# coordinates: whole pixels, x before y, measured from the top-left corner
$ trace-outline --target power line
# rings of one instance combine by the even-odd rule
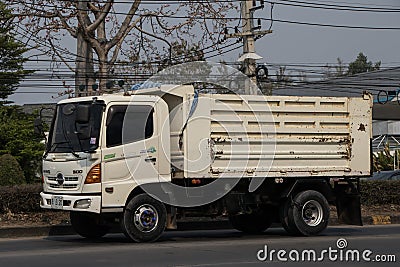
[[[274,21],[284,23],[303,25],[312,26],[329,27],[340,28],[353,29],[376,30],[400,30],[400,27],[383,27],[363,26],[341,25],[316,23],[285,20],[265,18],[259,18],[267,21]],[[211,17],[189,16],[167,15],[169,16],[162,15],[158,15],[154,14],[148,17],[168,18],[171,19],[183,19],[206,20],[237,20],[239,17],[227,17],[219,18]],[[120,15],[128,15],[128,13],[124,12],[110,11],[109,14]],[[40,4],[41,7],[46,7],[57,8],[57,5],[52,5]],[[87,10],[81,9],[65,7],[64,9],[75,11],[78,10],[85,11]],[[276,2],[268,1],[271,3],[275,3],[277,4],[282,2]],[[399,8],[396,12],[400,12]],[[45,11],[47,10],[42,10]]]
[[[316,9],[320,9],[340,11],[365,12],[388,13],[398,13],[400,12],[400,8],[383,8],[359,6],[349,5],[344,5],[330,4],[312,3],[308,2],[300,1],[285,0],[285,2],[277,1],[265,1],[271,4],[290,6],[299,7],[311,8]]]
[[[365,5],[365,3],[357,3],[360,5],[352,5],[347,3],[346,5],[340,5],[336,2],[322,1],[314,1],[314,3],[307,2],[303,1],[285,0],[284,2],[278,0],[276,1],[264,1],[271,4],[281,5],[296,6],[305,7],[330,9],[355,11],[378,12],[400,12],[400,8],[398,6],[382,5],[378,6],[373,4]],[[213,4],[226,3],[243,3],[239,0],[235,0],[225,1],[221,0],[213,2],[214,1],[204,1],[193,0],[191,1],[168,1],[168,5],[177,5],[181,4],[185,2],[193,4],[210,4],[210,2]],[[56,7],[61,8],[55,4],[51,5],[43,3],[38,4],[33,2],[29,2],[25,1],[24,3],[28,6],[31,5],[43,7]],[[143,5],[160,5],[160,1],[148,1],[142,0]],[[132,1],[114,1],[114,4],[125,4],[132,5]],[[73,10],[83,10],[76,7],[61,7],[62,9]],[[125,15],[128,13],[122,12],[110,11],[109,14],[118,14]],[[17,1],[13,4],[16,5],[20,4],[22,3]],[[331,3],[337,3],[335,4],[329,4]],[[337,2],[340,3],[345,3],[343,2]]]
[[[318,0],[313,0],[313,2],[326,3],[332,3],[338,5],[336,4],[341,4],[352,5],[350,4],[357,5],[365,5],[365,3],[355,2],[351,3],[342,1],[338,1]],[[399,6],[390,5],[386,4],[376,4],[368,3],[369,6],[376,7],[390,7],[399,8]]]
[[[352,29],[373,30],[400,30],[400,27],[382,27],[362,26],[341,25],[331,24],[325,24],[319,23],[305,22],[297,21],[287,20],[264,18],[260,18],[261,20],[268,21],[278,22],[290,24],[305,25],[309,26],[328,27],[335,28]]]
[[[64,49],[57,46],[52,47],[40,40],[39,41],[37,37],[34,37],[36,42],[50,49],[56,49],[58,52],[65,53],[69,54],[76,57],[76,59],[66,57],[65,62],[76,62],[77,61],[75,60],[81,57],[80,56],[76,54]],[[193,56],[197,52],[202,52],[204,56],[205,54],[216,52],[214,51],[205,51],[218,46],[218,43],[222,43],[220,39],[219,41],[197,51],[193,52]],[[221,52],[216,55],[207,56],[204,58],[210,58],[227,53],[236,49],[240,47],[236,47],[236,48],[228,50],[229,51]],[[189,55],[180,55],[175,57],[171,58],[171,60],[176,61],[182,60],[183,59]],[[148,61],[145,63],[147,64],[151,63],[160,64],[164,63],[165,60],[170,59],[168,58],[150,62]],[[236,44],[237,43],[233,43],[225,46],[220,47],[218,50],[222,50],[223,49],[228,48]],[[17,31],[20,34],[24,36],[29,32],[19,26],[16,26],[20,29],[24,31],[24,34],[22,34]],[[98,63],[99,61],[100,60],[94,58],[94,63]],[[28,45],[32,48],[38,48]],[[117,63],[113,65],[118,65],[118,61]],[[64,62],[60,61],[60,63],[64,63]],[[135,63],[130,63],[133,64],[137,64]],[[53,61],[50,62],[54,62],[54,59]]]
[[[339,65],[338,62],[265,62],[260,64],[266,64],[269,66],[278,66],[276,67],[282,66],[305,67],[322,68],[339,66]],[[123,66],[128,65],[136,66],[140,66],[152,64],[156,64],[159,62],[118,62],[118,61],[114,64]],[[386,67],[381,67],[380,70],[397,67],[400,67],[400,62],[394,61],[389,62],[381,62],[381,65],[389,65]],[[38,59],[28,59],[28,62],[52,62],[55,60],[44,58]],[[238,65],[241,63],[234,61],[236,62],[228,61],[223,62],[230,65]],[[341,62],[340,66],[347,67],[352,62]],[[71,63],[75,62],[75,60],[65,60]],[[60,60],[56,60],[57,62],[62,63]],[[229,46],[236,44],[237,43],[230,44]],[[207,53],[215,52],[216,51],[211,51]],[[228,48],[228,45],[225,47],[224,48]]]

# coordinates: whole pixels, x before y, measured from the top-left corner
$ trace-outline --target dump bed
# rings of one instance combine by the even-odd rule
[[[312,97],[212,94],[194,94],[190,86],[171,97],[162,97],[170,107],[171,145],[171,159],[176,177],[204,178],[235,177],[319,177],[370,176],[371,164],[370,142],[372,131],[372,97],[368,94],[353,98],[341,97]],[[187,121],[187,127],[183,126]]]
[[[270,176],[274,177],[291,176],[326,176],[330,177],[370,175],[371,102],[370,96],[354,98],[271,96],[200,95],[196,109],[187,126],[185,133],[185,177],[225,177],[241,175],[260,177]]]

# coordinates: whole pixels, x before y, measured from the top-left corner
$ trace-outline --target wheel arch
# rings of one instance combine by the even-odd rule
[[[146,192],[139,186],[136,187],[132,190],[128,196],[128,197],[125,203],[124,208],[125,210],[125,208],[130,201],[131,199],[140,194],[146,194]]]
[[[327,199],[328,203],[334,203],[336,199],[332,188],[330,184],[329,183],[328,179],[320,179],[310,178],[308,179],[297,179],[281,193],[281,200],[283,201],[289,198],[294,196],[303,191],[309,190],[313,190],[318,192],[320,193]]]

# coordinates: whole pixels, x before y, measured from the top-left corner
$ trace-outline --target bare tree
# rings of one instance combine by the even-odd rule
[[[291,76],[290,73],[288,75],[287,72],[286,66],[280,66],[278,70],[276,70],[276,80],[273,85],[273,87],[278,88],[282,88],[286,86],[291,85],[293,82],[292,78],[289,76]]]
[[[173,45],[187,40],[201,50],[205,47],[217,47],[224,40],[222,31],[230,21],[225,17],[229,11],[237,7],[232,3],[225,1],[218,2],[210,1],[179,1],[157,5],[140,1],[88,0],[65,1],[61,0],[9,0],[15,12],[23,23],[29,35],[34,36],[36,42],[46,44],[53,57],[57,58],[75,73],[75,87],[83,89],[89,94],[94,94],[91,90],[93,84],[98,80],[99,92],[104,92],[116,65],[120,62],[165,62],[165,58],[170,64],[173,60]],[[62,46],[68,35],[76,39],[77,49],[75,55]],[[75,56],[75,66],[67,57]]]
[[[328,64],[325,65],[324,70],[324,78],[327,79],[345,76],[346,74],[347,69],[343,61],[343,60],[338,57],[337,60],[337,64],[336,64],[332,66]],[[335,70],[332,70],[333,69]]]

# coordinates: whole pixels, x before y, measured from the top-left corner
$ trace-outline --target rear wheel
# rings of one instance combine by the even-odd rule
[[[329,219],[329,205],[325,197],[319,192],[312,190],[308,190],[299,193],[294,197],[293,201],[289,199],[284,206],[281,215],[282,224],[286,231],[294,235],[302,235],[309,236],[318,234],[324,230],[325,230],[328,225]]]
[[[272,222],[269,215],[265,213],[253,213],[251,214],[243,214],[230,216],[229,219],[233,228],[245,233],[255,234],[264,232],[266,230],[271,226]]]
[[[102,237],[107,234],[110,228],[102,223],[101,217],[97,214],[90,213],[86,212],[76,212],[70,211],[70,220],[73,228],[77,233],[83,237],[90,238],[98,238]]]
[[[123,215],[121,226],[124,233],[130,240],[137,242],[149,242],[157,240],[163,232],[166,226],[166,216],[167,212],[164,204],[156,200],[145,194],[140,194],[131,199],[127,205]]]

